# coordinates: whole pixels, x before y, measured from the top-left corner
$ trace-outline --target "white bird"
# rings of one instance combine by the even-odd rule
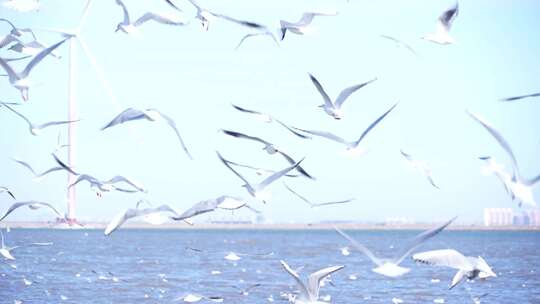
[[[296,271],[290,268],[290,267],[285,261],[281,260],[280,262],[284,268],[294,279],[300,291],[299,297],[294,300],[294,303],[299,304],[321,304],[326,302],[319,301],[319,292],[322,280],[332,274],[344,268],[344,266],[334,266],[321,269],[313,273],[308,276],[307,284],[300,278]]]
[[[431,170],[427,164],[426,162],[414,159],[411,155],[407,153],[402,150],[400,150],[402,156],[406,159],[408,164],[413,168],[421,172],[425,175],[432,186],[438,189],[440,189],[435,183],[433,179],[431,174]]]
[[[380,35],[380,37],[391,41],[395,43],[398,47],[404,47],[417,57],[419,56],[418,54],[411,46],[404,42],[394,37],[387,35]]]
[[[201,7],[195,0],[188,0],[195,8],[196,9],[196,13],[195,18],[200,20],[202,26],[205,31],[208,31],[209,25],[210,20],[211,20],[216,17],[217,17],[215,14],[210,11],[206,9]],[[183,11],[170,0],[165,0],[170,6],[179,11],[181,12]]]
[[[313,203],[306,198],[302,196],[289,187],[287,184],[283,183],[285,187],[299,198],[308,204],[312,208],[316,208],[318,207],[332,205],[337,204],[341,204],[348,203],[356,199],[352,198],[350,199],[339,201],[328,202],[318,203]]]
[[[428,34],[421,39],[433,42],[438,44],[445,45],[455,43],[454,39],[449,35],[449,32],[453,23],[459,12],[458,3],[457,3],[451,8],[442,13],[438,19],[437,23],[436,32],[434,33]]]
[[[265,191],[268,186],[275,181],[285,175],[290,171],[296,168],[303,160],[303,159],[299,161],[293,165],[286,168],[271,175],[266,178],[261,182],[257,184],[253,184],[249,183],[246,179],[232,168],[226,159],[225,159],[217,152],[216,152],[219,158],[226,167],[228,168],[236,175],[245,183],[243,186],[251,196],[265,203],[269,197],[269,193]]]
[[[311,28],[311,24],[315,16],[335,16],[339,13],[335,12],[305,12],[297,22],[289,22],[284,20],[280,20],[280,25],[281,35],[280,40],[284,40],[287,30],[295,34],[302,35],[310,32]]]
[[[5,192],[9,195],[15,200],[16,200],[16,199],[14,195],[7,187],[1,186],[0,187],[0,193],[4,193]]]
[[[502,101],[515,101],[523,99],[536,97],[540,97],[540,91],[539,93],[535,93],[523,95],[510,97],[504,98],[500,100]]]
[[[124,17],[123,21],[118,24],[115,32],[121,31],[127,34],[137,33],[137,28],[141,25],[150,20],[163,24],[172,25],[177,26],[186,25],[186,23],[183,19],[176,15],[168,14],[147,12],[136,20],[135,22],[131,22],[129,14],[127,8],[124,3],[120,0],[116,0],[116,4],[122,8]]]
[[[8,23],[11,27],[12,28],[9,34],[5,35],[4,37],[0,38],[0,49],[3,48],[9,44],[13,42],[14,42],[18,41],[18,37],[22,36],[23,33],[10,21],[6,19],[2,18],[0,18],[0,22],[1,21]]]
[[[484,279],[490,277],[497,277],[485,260],[481,257],[467,257],[453,249],[444,249],[440,250],[436,250],[418,253],[413,255],[413,260],[420,263],[437,266],[443,266],[453,268],[458,270],[452,281],[449,289],[451,289],[461,282],[465,277],[470,280],[477,278]]]
[[[1,244],[0,251],[0,255],[2,255],[5,259],[10,260],[15,260],[15,259],[11,253],[11,251],[17,248],[28,246],[48,246],[54,244],[50,242],[44,243],[31,243],[23,245],[17,246],[9,247],[5,245],[4,237],[2,231],[0,231],[0,235],[1,241],[0,246]]]
[[[239,138],[250,140],[262,143],[264,146],[263,150],[265,150],[268,154],[272,155],[278,153],[283,157],[292,165],[296,163],[294,159],[286,153],[275,147],[275,145],[258,137],[247,135],[239,132],[227,130],[222,129],[221,131],[227,135],[234,137]],[[306,177],[312,179],[316,179],[308,173],[303,167],[299,166],[295,168],[299,173]]]
[[[240,40],[235,49],[239,49],[243,42],[248,38],[259,36],[269,36],[274,41],[277,46],[280,46],[277,38],[273,31],[266,26],[259,23],[254,22],[250,21],[236,19],[222,14],[213,14],[215,16],[242,26],[252,30],[252,32],[247,34]]]
[[[61,167],[53,167],[49,169],[48,169],[41,173],[37,173],[28,163],[18,159],[14,159],[12,160],[26,168],[33,174],[35,182],[41,180],[44,176],[49,174],[50,173],[63,170],[63,168]]]
[[[21,12],[39,11],[40,5],[39,0],[8,0],[4,2],[3,1],[3,5],[8,8]]]
[[[508,155],[510,157],[512,165],[512,177],[510,181],[502,181],[508,189],[512,196],[518,199],[520,208],[523,203],[524,203],[534,208],[537,204],[533,194],[533,188],[540,180],[540,175],[537,176],[531,179],[527,179],[522,176],[519,169],[517,161],[508,142],[504,138],[493,126],[484,119],[470,112],[468,112],[470,116],[478,122],[496,139],[499,144]]]
[[[361,135],[358,140],[350,142],[345,140],[342,138],[329,132],[324,131],[308,130],[293,127],[297,130],[313,135],[323,137],[330,140],[343,144],[347,147],[347,151],[351,151],[351,152],[359,150],[358,146],[360,143],[368,133],[394,109],[397,105],[397,103],[388,110],[368,126]]]
[[[41,124],[36,124],[32,123],[29,119],[6,104],[2,103],[3,106],[11,111],[24,120],[25,120],[28,125],[29,130],[32,135],[36,136],[40,135],[42,130],[47,127],[59,125],[69,124],[72,123],[77,122],[80,120],[66,121],[53,121]]]
[[[275,118],[269,114],[264,113],[248,109],[232,104],[231,105],[238,111],[254,115],[255,116],[260,120],[267,123],[271,123],[271,122],[275,121],[292,133],[297,136],[304,139],[311,139],[311,137],[307,136],[295,131],[291,127],[286,124]]]
[[[55,208],[50,204],[45,202],[34,201],[32,200],[33,201],[16,202],[12,204],[6,212],[0,219],[1,222],[4,219],[10,214],[17,209],[21,207],[27,206],[28,208],[32,210],[36,210],[42,207],[42,206],[46,207],[50,209],[54,212],[60,217],[63,218],[64,216]]]
[[[276,172],[278,171],[267,169],[261,168],[243,164],[237,163],[238,162],[229,161],[229,164],[239,167],[246,168],[250,169],[255,171],[256,174],[260,176],[262,175],[271,174]],[[284,176],[289,177],[298,177],[301,175],[293,174],[287,174]]]
[[[164,213],[171,214],[170,216],[178,216],[177,212],[169,206],[164,204],[159,206],[155,208],[147,208],[143,209],[137,208],[130,208],[123,211],[119,214],[113,218],[106,228],[104,234],[108,236],[126,222],[126,221],[136,217],[145,216],[149,215],[154,214]]]
[[[80,174],[75,182],[69,185],[68,189],[75,186],[82,181],[86,181],[90,183],[91,188],[96,189],[96,191],[106,192],[117,191],[129,193],[141,192],[146,193],[147,191],[143,186],[129,179],[122,176],[116,176],[107,181],[103,181],[99,180],[92,176],[85,174]],[[118,187],[115,184],[120,182],[124,182],[132,186],[135,190],[131,189],[127,189]]]
[[[333,103],[332,101],[319,82],[312,74],[309,74],[311,80],[314,85],[323,98],[324,104],[319,106],[329,115],[335,119],[339,120],[343,118],[343,114],[341,110],[342,105],[346,101],[349,96],[358,90],[371,83],[377,80],[377,77],[367,82],[359,84],[343,89]]]
[[[132,108],[128,108],[115,117],[114,119],[101,129],[102,131],[113,126],[124,123],[129,121],[145,119],[152,122],[157,121],[164,121],[173,129],[177,136],[183,149],[190,159],[193,159],[180,135],[180,134],[173,119],[166,115],[156,109],[151,109],[139,110]]]
[[[346,239],[358,250],[365,254],[377,267],[371,270],[374,272],[389,277],[398,277],[408,273],[411,269],[399,266],[400,263],[414,250],[426,241],[438,234],[454,221],[457,218],[453,218],[444,224],[426,231],[416,236],[401,254],[392,259],[382,259],[376,256],[367,248],[353,239],[348,235],[336,227],[333,228]]]
[[[172,216],[171,219],[176,220],[176,221],[189,219],[195,216],[206,213],[214,211],[217,209],[236,210],[244,207],[256,213],[261,213],[249,206],[245,200],[238,198],[224,195],[214,199],[205,200],[197,203],[183,213],[179,215]]]
[[[65,42],[68,39],[65,39],[41,51],[28,63],[23,71],[19,73],[15,72],[11,66],[6,62],[0,58],[0,64],[7,73],[10,81],[11,85],[20,91],[24,101],[28,101],[28,92],[31,85],[28,79],[29,74],[33,68],[55,49]]]

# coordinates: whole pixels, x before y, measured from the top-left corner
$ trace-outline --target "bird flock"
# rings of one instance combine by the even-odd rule
[[[283,148],[257,136],[233,130],[220,129],[224,135],[262,145],[262,150],[271,155],[280,155],[285,161],[280,168],[262,168],[254,165],[238,163],[216,151],[217,160],[242,182],[249,199],[237,196],[224,195],[199,202],[183,212],[179,212],[172,206],[165,204],[154,207],[149,201],[138,201],[135,207],[124,210],[111,220],[103,234],[110,235],[130,219],[141,218],[148,223],[160,224],[170,221],[180,221],[193,225],[192,218],[216,210],[235,210],[244,208],[258,214],[256,203],[268,204],[271,200],[269,187],[278,180],[306,178],[316,183],[316,179],[302,163],[310,155],[293,156]],[[32,106],[30,90],[36,84],[29,79],[33,70],[49,57],[62,58],[55,52],[67,41],[77,37],[78,32],[55,30],[63,38],[48,47],[39,41],[33,29],[17,27],[14,21],[1,18],[0,22],[9,25],[10,29],[0,40],[0,65],[8,77],[0,81],[6,81],[21,94],[22,103],[0,102],[0,111],[6,111],[25,122],[31,134],[35,136],[54,127],[76,124],[84,124],[83,120],[57,120],[36,124],[24,115],[24,108]],[[130,18],[129,7],[121,0],[115,0],[118,9],[119,24],[110,30],[134,37],[140,36],[140,28],[150,21],[158,23],[162,26],[187,26],[194,21],[199,21],[205,31],[211,30],[214,19],[220,19],[238,25],[246,30],[246,34],[240,40],[236,48],[240,48],[245,40],[255,36],[267,36],[278,45],[290,34],[305,35],[310,33],[311,24],[315,17],[339,18],[338,12],[305,12],[297,22],[281,20],[277,29],[255,22],[240,19],[205,8],[193,0],[164,0],[172,10],[168,14],[146,13],[136,19]],[[413,253],[420,245],[437,235],[453,222],[455,217],[441,225],[425,231],[413,239],[408,247],[393,259],[378,258],[366,247],[337,227],[335,231],[347,240],[353,248],[366,255],[377,267],[372,270],[378,274],[389,277],[400,277],[412,270],[398,265],[411,255],[413,260],[421,264],[449,267],[458,271],[450,283],[451,289],[464,279],[484,279],[497,276],[482,257],[468,257],[453,249],[443,249],[417,253]],[[532,178],[522,177],[516,159],[509,144],[498,130],[478,114],[467,112],[478,123],[491,135],[510,158],[512,169],[509,173],[489,155],[480,157],[486,164],[485,170],[494,175],[500,180],[511,199],[517,201],[518,205],[537,206],[532,190],[540,180],[540,175]],[[16,158],[12,159],[31,173],[34,179],[41,179],[54,172],[66,172],[77,178],[67,189],[86,183],[100,196],[104,193],[114,191],[126,193],[147,193],[147,189],[133,179],[119,175],[107,179],[76,170],[64,162],[59,155],[68,145],[62,144],[59,136],[56,150],[51,155],[51,168],[39,173],[29,163]],[[233,109],[256,118],[267,124],[276,123],[301,140],[321,138],[344,145],[347,153],[356,155],[364,153],[360,143],[398,108],[398,101],[366,126],[357,139],[347,140],[328,131],[301,128],[282,121],[270,114],[232,104]],[[195,159],[198,155],[192,155],[173,118],[155,108],[137,109],[130,107],[119,113],[102,127],[103,136],[107,136],[105,131],[131,121],[142,120],[159,123],[164,122],[173,130],[184,154],[190,159]],[[319,290],[325,278],[343,269],[342,265],[327,267],[310,274],[306,283],[295,270],[282,260],[281,265],[298,286],[299,294],[289,297],[292,303],[326,303],[319,298]],[[377,81],[376,77],[344,88],[335,99],[331,98],[318,79],[313,74],[308,74],[309,79],[323,99],[323,104],[319,106],[327,115],[337,121],[344,119],[344,101],[361,98],[361,89]],[[459,13],[458,2],[439,16],[435,31],[422,37],[427,42],[445,46],[456,42],[449,32]],[[0,186],[0,194],[9,196],[14,202],[0,218],[0,222],[20,208],[26,207],[30,210],[47,208],[58,217],[66,217],[52,203],[37,201],[18,201],[17,194],[5,186]],[[439,188],[427,163],[402,150],[401,154],[407,163],[420,172],[434,188]],[[303,201],[311,208],[321,208],[352,203],[356,198],[337,198],[331,201],[314,203],[283,182],[283,186],[295,197]],[[7,0],[3,6],[23,12],[39,10],[40,2],[36,0]],[[388,35],[379,36],[418,56],[418,52],[406,43]],[[0,253],[7,260],[15,259],[10,252],[17,247],[6,247],[2,233]],[[540,92],[525,95],[504,98],[500,101],[508,102],[540,97]],[[238,168],[249,169],[262,178],[257,182],[239,172]],[[191,18],[185,17],[183,5],[192,5],[197,13]],[[22,71],[15,71],[13,62],[30,59]],[[191,295],[183,299],[187,302],[195,302],[205,298]],[[19,53],[19,57],[3,57],[8,52]],[[220,297],[206,297],[207,300],[220,302]],[[43,246],[53,243],[33,243],[25,245]],[[350,255],[349,248],[342,248],[343,255]],[[91,0],[85,6],[85,15]],[[231,254],[230,259],[240,258]]]

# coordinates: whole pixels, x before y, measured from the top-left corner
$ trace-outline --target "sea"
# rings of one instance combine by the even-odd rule
[[[409,256],[401,265],[412,270],[398,279],[387,278],[371,271],[374,266],[367,257],[351,248],[349,254],[341,249],[350,244],[333,230],[306,230],[168,229],[120,229],[109,236],[104,236],[103,230],[13,229],[8,233],[3,231],[6,247],[21,246],[10,251],[16,260],[0,260],[0,303],[189,303],[288,303],[290,297],[298,292],[295,281],[283,268],[280,261],[284,261],[304,279],[311,273],[328,266],[341,265],[346,266],[331,276],[320,288],[320,301],[332,303],[507,303],[511,304],[540,303],[540,231],[444,231],[414,251],[453,248],[469,256],[482,256],[498,275],[484,280],[465,281],[451,290],[447,289],[455,273],[455,269],[416,264]],[[349,234],[381,257],[391,258],[398,254],[419,231],[409,230],[349,230]],[[53,242],[47,246],[25,246],[36,242],[40,243]]]

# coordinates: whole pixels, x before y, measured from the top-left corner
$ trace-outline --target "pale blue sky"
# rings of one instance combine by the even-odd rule
[[[313,211],[292,195],[279,182],[271,186],[272,198],[269,204],[251,203],[275,221],[295,221],[344,220],[377,221],[390,217],[407,217],[423,221],[446,219],[458,214],[460,222],[480,222],[484,207],[515,207],[495,176],[481,176],[478,156],[492,155],[509,166],[508,158],[488,133],[465,113],[466,108],[479,114],[496,126],[512,145],[524,175],[533,176],[539,172],[540,128],[538,117],[540,101],[531,100],[512,104],[499,102],[498,98],[539,91],[540,45],[535,29],[540,28],[539,1],[460,1],[460,13],[451,32],[458,44],[443,47],[418,39],[435,28],[435,21],[442,11],[453,5],[453,1],[284,1],[200,1],[202,6],[240,18],[252,20],[277,28],[280,19],[295,20],[305,11],[336,10],[340,15],[315,19],[316,32],[307,36],[288,35],[278,48],[267,36],[250,39],[237,51],[233,50],[246,29],[220,20],[210,24],[210,31],[204,32],[197,20],[185,28],[148,24],[142,27],[142,40],[113,32],[123,13],[113,0],[94,2],[82,34],[110,83],[121,108],[114,107],[81,49],[77,50],[79,123],[77,169],[103,179],[119,174],[136,179],[150,189],[148,195],[107,193],[99,200],[86,184],[78,185],[78,219],[107,220],[122,209],[132,205],[141,197],[156,203],[167,203],[182,211],[198,201],[226,194],[248,197],[239,180],[217,160],[215,149],[231,160],[278,169],[287,165],[280,157],[266,155],[260,145],[231,138],[217,132],[222,127],[264,138],[297,158],[306,157],[303,165],[318,181],[297,178],[287,183],[309,199],[325,201],[357,197],[351,204]],[[50,155],[56,144],[57,128],[47,129],[39,138],[30,135],[23,121],[0,108],[0,167],[0,184],[10,187],[21,200],[43,200],[65,210],[66,174],[53,174],[38,183],[10,157],[25,159],[40,171],[54,165]],[[30,102],[17,108],[38,123],[67,117],[67,44],[58,49],[63,59],[48,58],[34,70],[31,79],[42,84],[30,90]],[[368,124],[399,100],[399,106],[361,143],[370,153],[354,159],[342,156],[342,146],[319,138],[307,141],[296,138],[277,125],[266,125],[231,108],[230,103],[266,112],[300,128],[329,130],[347,139],[356,139]],[[23,14],[0,8],[1,15],[21,27],[72,27],[77,24],[83,1],[43,1],[40,12]],[[168,126],[139,121],[100,132],[99,128],[126,107],[156,108],[173,117],[195,160],[189,161]],[[344,106],[345,118],[336,122],[317,107],[323,102],[306,73],[314,73],[332,98],[343,88],[378,76],[378,81],[353,94]],[[408,168],[398,150],[402,149],[429,163],[441,191],[432,187],[421,174]],[[134,19],[146,11],[171,11],[164,1],[124,1]],[[20,101],[19,93],[5,80],[0,82],[1,101]],[[50,219],[48,211],[32,212],[20,210],[9,220]],[[390,35],[409,43],[420,55],[419,59],[378,35]],[[61,39],[50,33],[38,37],[49,45]],[[5,209],[11,202],[6,195],[0,199]],[[261,179],[247,171],[242,171],[251,180]],[[190,5],[177,1],[191,15]],[[13,57],[13,53],[2,52],[0,56]]]

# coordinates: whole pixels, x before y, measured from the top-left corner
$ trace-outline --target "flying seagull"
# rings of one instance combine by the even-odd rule
[[[173,129],[177,136],[183,149],[190,159],[193,159],[180,135],[180,134],[173,119],[166,115],[156,109],[151,109],[139,110],[132,108],[128,108],[115,117],[114,119],[101,129],[102,131],[113,126],[124,123],[129,121],[145,119],[152,122],[157,121],[164,121]]]
[[[340,201],[329,202],[317,203],[313,203],[290,188],[287,184],[283,183],[286,188],[295,195],[302,200],[312,207],[310,208],[315,208],[323,206],[348,203],[354,200],[354,198],[349,199]]]
[[[197,12],[196,13],[195,18],[200,20],[202,26],[205,31],[208,31],[209,25],[210,20],[216,17],[212,12],[199,6],[197,2],[194,0],[188,0],[195,8]],[[179,11],[181,12],[183,11],[170,0],[165,0],[170,6]]]
[[[16,200],[16,199],[13,193],[6,187],[0,186],[0,193],[4,193],[5,192],[9,195],[15,200]]]
[[[139,26],[150,20],[163,24],[178,26],[182,25],[186,25],[186,22],[177,16],[168,14],[162,14],[147,12],[136,20],[135,22],[131,22],[127,8],[124,3],[120,0],[116,0],[116,4],[122,8],[124,17],[123,21],[118,24],[115,32],[121,31],[127,34],[136,33]]]
[[[266,169],[252,166],[238,163],[237,162],[229,161],[228,160],[229,164],[239,167],[246,168],[256,171],[255,172],[256,174],[260,176],[262,175],[271,174],[277,172],[274,170]],[[293,174],[287,174],[284,176],[289,177],[298,177],[301,175]]]
[[[358,140],[350,142],[345,140],[342,138],[329,132],[324,131],[308,130],[293,127],[297,130],[313,135],[323,137],[330,140],[343,144],[347,147],[347,151],[354,151],[358,150],[358,146],[360,143],[368,133],[394,109],[397,105],[397,103],[388,110],[368,126],[361,135]]]
[[[418,253],[412,256],[413,260],[420,263],[437,266],[443,266],[453,268],[458,270],[452,281],[449,289],[451,289],[461,282],[465,277],[470,280],[477,278],[484,279],[488,277],[497,277],[485,260],[481,257],[468,257],[453,249],[444,249],[440,250],[436,250]]]
[[[365,254],[373,263],[378,266],[371,271],[389,277],[398,277],[408,273],[411,269],[399,266],[400,263],[414,250],[426,241],[438,234],[455,220],[455,216],[454,218],[445,223],[444,224],[426,231],[416,236],[400,255],[392,259],[382,259],[376,256],[367,248],[353,239],[348,235],[336,227],[333,228],[346,239],[358,250]]]
[[[262,143],[264,146],[263,150],[272,155],[277,153],[284,157],[290,165],[294,165],[296,162],[291,156],[275,147],[274,144],[271,143],[258,137],[247,135],[239,132],[227,130],[222,129],[221,131],[227,135],[237,138],[245,139],[250,140],[257,142]],[[296,169],[299,173],[306,177],[312,179],[316,179],[310,175],[307,171],[300,166],[297,166]]]
[[[540,97],[540,91],[539,93],[535,93],[524,95],[509,97],[501,99],[501,101],[515,101],[528,98],[536,97]]]
[[[299,21],[295,22],[289,22],[284,20],[280,20],[280,25],[281,35],[280,40],[284,40],[287,30],[295,34],[302,35],[309,32],[311,28],[310,26],[315,16],[336,16],[338,12],[304,12]]]
[[[30,133],[35,136],[37,136],[41,134],[42,129],[52,126],[67,124],[77,122],[80,120],[68,121],[53,121],[41,124],[36,124],[32,123],[29,119],[6,104],[2,103],[3,106],[11,111],[24,120],[25,120],[28,125]]]
[[[51,204],[44,202],[35,201],[31,201],[17,202],[13,203],[3,216],[0,218],[0,222],[1,221],[18,208],[26,206],[32,210],[36,210],[42,207],[42,206],[46,207],[50,209],[58,215],[58,216],[63,218],[63,214],[62,216]]]
[[[421,172],[425,175],[432,186],[438,189],[440,189],[435,183],[432,178],[431,171],[427,164],[423,161],[421,161],[414,159],[411,155],[407,153],[402,150],[400,150],[402,156],[406,159],[408,164],[413,168]]]
[[[404,47],[417,57],[419,56],[417,52],[409,45],[402,41],[397,39],[397,38],[387,35],[380,35],[380,37],[391,41],[395,43],[398,47]]]
[[[15,260],[15,259],[11,253],[12,250],[25,246],[46,246],[54,244],[49,242],[47,243],[31,243],[19,246],[17,246],[9,247],[5,245],[4,237],[2,231],[0,231],[0,236],[1,240],[0,247],[0,255],[2,255],[5,259],[10,260]]]
[[[236,210],[244,207],[256,213],[260,213],[260,212],[249,206],[245,200],[238,198],[230,196],[220,196],[220,197],[213,199],[206,200],[199,202],[181,214],[173,216],[170,218],[177,221],[189,219],[195,216],[206,213],[214,211],[217,209]]]
[[[11,85],[20,91],[24,101],[28,101],[28,91],[31,84],[28,79],[29,74],[31,71],[41,60],[66,41],[68,39],[65,39],[41,51],[28,63],[23,71],[19,73],[15,72],[11,66],[2,59],[0,57],[0,64],[7,73],[8,74]]]
[[[321,269],[309,275],[308,279],[306,284],[300,277],[285,261],[281,260],[280,262],[284,268],[294,279],[300,291],[297,299],[295,299],[294,303],[299,304],[322,304],[326,302],[319,301],[319,292],[322,280],[334,273],[344,268],[344,266],[334,266]]]
[[[245,183],[243,186],[251,196],[266,203],[266,201],[269,197],[269,193],[264,190],[273,182],[285,175],[290,171],[296,168],[303,160],[303,159],[292,165],[267,177],[261,182],[257,184],[253,184],[249,183],[246,179],[231,167],[227,160],[222,157],[219,152],[216,151],[218,157],[227,168],[228,168],[236,175]]]
[[[138,208],[130,208],[123,211],[119,214],[113,218],[106,228],[104,234],[108,236],[122,225],[128,220],[137,217],[143,216],[147,216],[152,214],[165,213],[171,214],[173,216],[178,216],[177,212],[169,206],[164,204],[159,206],[155,208],[146,208],[142,209]]]
[[[63,168],[61,167],[53,167],[41,173],[37,173],[32,167],[31,165],[24,161],[18,159],[14,159],[12,160],[26,168],[33,174],[35,182],[41,180],[44,176],[49,174],[50,173],[63,170]]]
[[[343,89],[333,103],[332,101],[319,82],[312,74],[309,74],[311,80],[320,94],[323,96],[324,104],[319,106],[329,115],[335,119],[339,120],[343,118],[343,114],[341,110],[342,105],[346,101],[349,96],[358,90],[371,83],[378,79],[375,78],[367,82],[359,84]]]
[[[106,192],[117,191],[129,193],[141,192],[146,193],[147,191],[140,185],[122,176],[116,176],[106,181],[102,181],[92,176],[85,174],[80,174],[75,182],[69,185],[68,189],[74,186],[83,181],[86,181],[90,183],[91,188],[96,189],[99,197],[101,192]],[[120,182],[124,182],[128,184],[135,189],[128,189],[117,187],[115,184]]]
[[[10,21],[6,19],[0,17],[0,21],[2,21],[9,24],[12,28],[9,34],[5,35],[4,37],[0,37],[0,49],[3,48],[13,42],[14,42],[18,41],[18,37],[22,36],[23,33]]]
[[[421,39],[433,42],[438,44],[445,45],[455,43],[454,39],[448,34],[450,30],[454,20],[457,16],[459,12],[458,3],[457,3],[451,8],[442,13],[437,22],[436,32],[434,33],[428,34]]]
[[[255,116],[260,120],[267,123],[271,123],[271,122],[275,121],[292,133],[297,136],[304,139],[311,139],[311,137],[302,134],[294,130],[289,126],[277,119],[268,114],[248,109],[232,104],[231,105],[238,111],[254,115]]]
[[[520,207],[524,203],[532,207],[537,206],[533,193],[533,188],[540,180],[540,175],[537,176],[531,179],[525,179],[520,172],[517,161],[508,142],[504,138],[493,126],[484,119],[477,115],[470,112],[468,114],[479,123],[492,135],[507,154],[511,160],[513,170],[511,181],[504,182],[508,189],[512,193],[512,197],[518,198]]]

